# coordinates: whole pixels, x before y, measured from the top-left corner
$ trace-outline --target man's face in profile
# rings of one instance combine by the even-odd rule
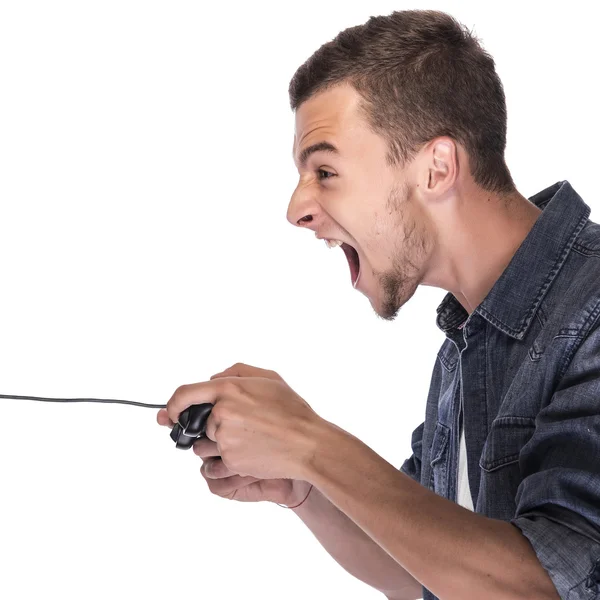
[[[293,224],[313,230],[319,238],[341,241],[350,266],[352,284],[369,299],[375,312],[384,319],[393,319],[401,307],[416,291],[426,255],[427,240],[424,215],[412,198],[410,179],[410,164],[403,169],[388,164],[386,158],[388,146],[385,140],[370,129],[365,115],[361,96],[350,85],[340,85],[316,94],[301,104],[296,111],[293,153],[300,179],[289,204],[287,218]]]

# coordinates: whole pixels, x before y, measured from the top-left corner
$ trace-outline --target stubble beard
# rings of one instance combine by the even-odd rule
[[[388,321],[393,321],[397,316],[401,308],[415,293],[418,286],[419,261],[426,255],[427,247],[427,238],[426,233],[413,217],[409,214],[408,205],[410,201],[410,189],[406,183],[402,186],[392,189],[388,197],[387,208],[390,213],[396,215],[396,227],[400,234],[398,239],[394,245],[394,253],[392,259],[393,266],[388,272],[376,273],[382,295],[381,305],[375,311],[379,318]]]

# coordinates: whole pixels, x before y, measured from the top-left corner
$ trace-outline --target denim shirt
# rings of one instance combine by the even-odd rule
[[[447,294],[437,310],[437,325],[447,336],[436,357],[423,423],[412,434],[412,454],[400,470],[439,495],[456,502],[460,423],[464,423],[469,483],[475,512],[514,524],[530,542],[542,566],[547,570],[561,598],[582,599],[600,598],[600,226],[589,220],[590,209],[567,181],[560,182],[529,199],[543,211],[491,291],[470,316],[452,294]],[[436,598],[424,587],[424,600]]]

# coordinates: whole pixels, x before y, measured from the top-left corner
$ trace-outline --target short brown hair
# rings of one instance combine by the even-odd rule
[[[365,24],[348,28],[320,48],[296,71],[289,85],[290,105],[294,111],[311,96],[332,86],[346,82],[350,83],[363,97],[367,120],[375,132],[383,136],[389,143],[388,164],[404,164],[412,158],[420,146],[438,136],[449,136],[463,145],[468,153],[474,181],[483,188],[493,192],[504,193],[514,191],[515,187],[504,158],[506,142],[506,106],[503,86],[495,70],[494,60],[481,46],[475,36],[451,16],[441,11],[396,11],[388,16],[371,17]]]

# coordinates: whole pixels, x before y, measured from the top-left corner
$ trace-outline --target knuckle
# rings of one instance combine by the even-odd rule
[[[176,400],[180,398],[186,391],[189,387],[189,385],[182,385],[177,388],[173,394],[173,399]]]
[[[222,469],[220,469],[219,461],[218,461],[213,458],[207,460],[204,467],[205,473],[211,477],[215,478],[219,478],[223,476]]]
[[[219,403],[215,404],[211,410],[210,418],[214,419],[216,424],[220,423],[223,417],[223,413],[222,402],[217,402]]]
[[[206,465],[205,469],[208,475],[213,478],[218,479],[222,478],[222,474],[220,471],[219,466],[216,461],[212,460]]]
[[[238,391],[239,387],[237,382],[233,380],[222,380],[218,382],[219,388],[219,392],[224,395],[233,395]]]
[[[285,381],[281,375],[274,371],[273,372],[274,376],[273,374],[275,380],[280,383],[285,385]]]
[[[231,471],[231,461],[232,459],[230,450],[226,448],[222,448],[221,451],[221,458],[223,466],[227,469]]]

